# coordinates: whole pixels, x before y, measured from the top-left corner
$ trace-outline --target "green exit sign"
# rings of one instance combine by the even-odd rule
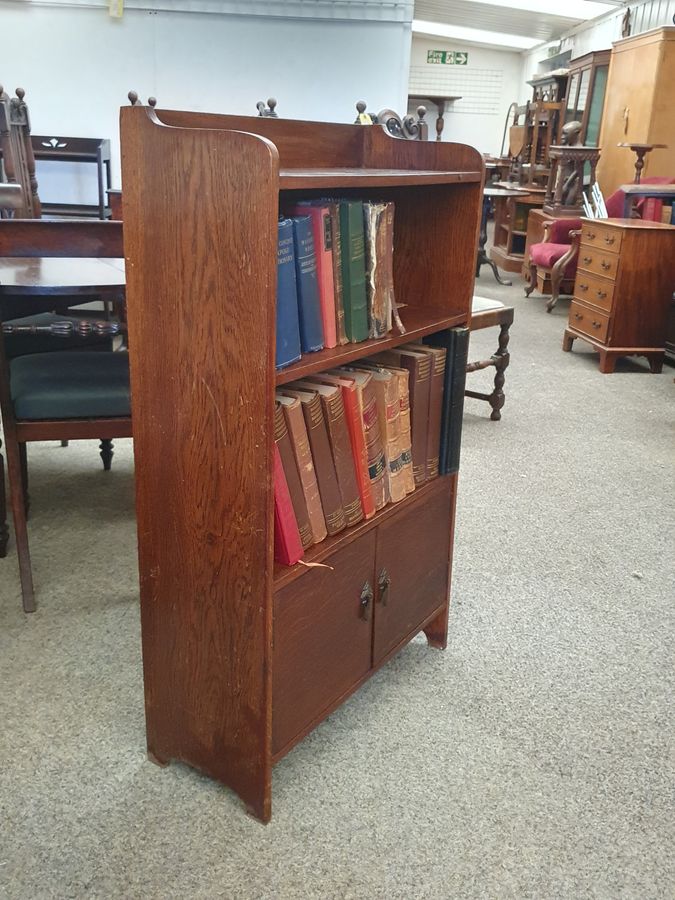
[[[468,52],[462,51],[453,51],[429,50],[427,54],[427,64],[458,65],[466,66],[468,63]]]

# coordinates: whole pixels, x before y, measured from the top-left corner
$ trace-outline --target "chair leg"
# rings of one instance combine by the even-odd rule
[[[556,270],[555,265],[551,272],[551,297],[546,306],[546,310],[550,313],[557,303],[563,274],[563,270],[561,269]]]
[[[7,520],[6,491],[5,486],[4,459],[2,453],[0,452],[0,558],[5,558],[7,554],[7,547],[9,536],[9,530]],[[0,451],[2,446],[2,441],[0,438]]]
[[[30,499],[28,489],[28,477],[27,454],[27,445],[25,442],[19,444],[19,452],[21,467],[22,488],[25,513],[27,520],[29,516],[30,504]]]
[[[534,290],[537,284],[537,266],[531,263],[530,268],[529,285],[525,289],[525,296],[529,297]]]
[[[100,455],[103,462],[104,470],[110,472],[112,460],[114,454],[113,450],[114,446],[111,439],[101,439],[100,444]]]
[[[36,608],[30,556],[23,490],[19,444],[15,441],[9,440],[6,447],[9,490],[13,516],[23,602],[23,608],[26,613],[34,612]]]
[[[498,350],[493,358],[495,361],[495,370],[494,389],[488,399],[492,410],[490,418],[494,421],[499,421],[501,418],[501,409],[505,402],[505,395],[503,389],[505,381],[505,371],[509,364],[510,360],[510,355],[508,351],[509,335],[509,331],[510,325],[507,323],[500,326],[500,332],[498,340]]]

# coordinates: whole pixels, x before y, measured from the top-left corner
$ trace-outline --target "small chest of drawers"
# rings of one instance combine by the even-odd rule
[[[570,305],[569,319],[563,342],[563,351],[571,350],[574,340],[580,338],[591,344],[599,352],[601,373],[613,372],[617,357],[625,355],[639,355],[647,357],[652,372],[660,372],[663,363],[669,306],[675,286],[675,226],[632,219],[611,219],[601,220],[583,219],[573,300]]]

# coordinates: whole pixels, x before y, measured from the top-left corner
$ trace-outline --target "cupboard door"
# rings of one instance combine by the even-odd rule
[[[452,507],[454,495],[454,479],[443,477],[444,486],[423,505],[415,504],[412,509],[388,520],[377,529],[376,584],[373,665],[377,664],[385,655],[416,630],[420,624],[448,599],[449,585],[449,565],[451,545]]]
[[[274,600],[273,649],[273,753],[278,752],[318,718],[327,708],[361,679],[371,667],[375,541],[374,528],[323,561],[332,569],[316,567],[276,593]]]

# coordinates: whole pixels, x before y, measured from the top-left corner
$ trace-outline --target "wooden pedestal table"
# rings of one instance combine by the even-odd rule
[[[575,339],[580,338],[592,345],[600,354],[600,372],[613,373],[618,356],[639,355],[647,358],[652,372],[660,373],[664,357],[668,315],[675,283],[675,227],[667,224],[628,219],[583,219],[579,259],[573,299],[570,305],[569,323],[564,335],[563,350],[570,351]]]
[[[512,282],[501,278],[496,264],[488,255],[485,250],[485,246],[487,241],[487,221],[490,205],[493,198],[506,198],[524,195],[525,191],[515,190],[501,189],[494,187],[485,187],[483,193],[482,211],[478,250],[476,266],[476,278],[480,278],[480,270],[483,264],[489,265],[498,284],[511,286]]]

